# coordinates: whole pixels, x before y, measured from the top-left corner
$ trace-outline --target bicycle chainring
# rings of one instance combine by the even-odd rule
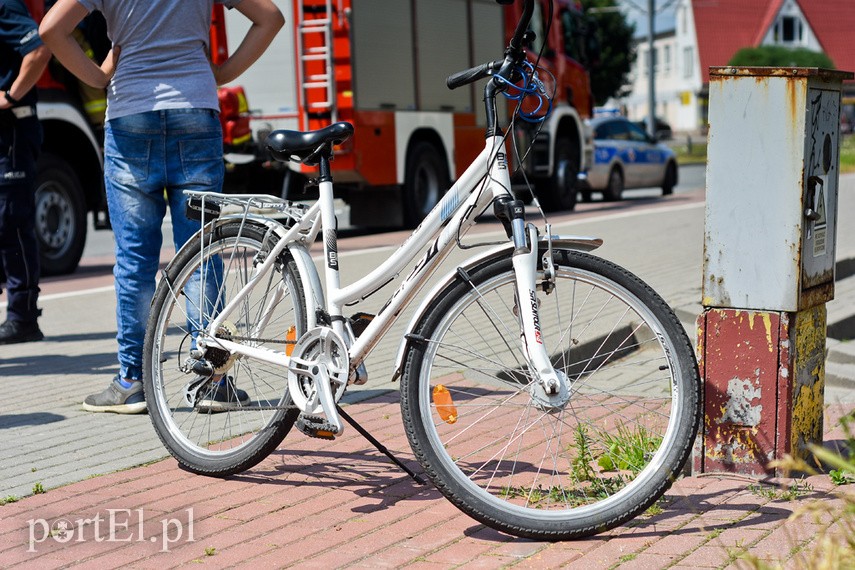
[[[323,413],[317,383],[320,378],[321,367],[325,367],[334,401],[339,401],[346,388],[349,375],[349,359],[347,346],[341,337],[329,327],[316,327],[303,335],[294,346],[291,356],[291,366],[288,372],[288,388],[294,403],[302,412],[309,414]]]

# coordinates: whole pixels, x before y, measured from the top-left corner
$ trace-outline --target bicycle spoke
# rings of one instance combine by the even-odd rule
[[[402,406],[417,456],[453,501],[474,516],[489,512],[491,520],[514,520],[535,529],[538,521],[566,521],[568,535],[591,533],[592,520],[618,504],[630,514],[651,500],[646,488],[664,489],[691,446],[691,427],[677,411],[683,404],[677,396],[698,402],[697,376],[678,376],[673,354],[693,359],[681,325],[670,315],[666,330],[647,304],[624,287],[592,270],[578,271],[570,262],[557,265],[554,287],[548,294],[538,287],[540,328],[554,368],[568,380],[569,394],[547,395],[528,366],[519,332],[506,325],[517,322],[514,275],[509,260],[484,269],[481,274],[441,295],[445,299],[418,332],[427,341],[413,347],[402,385]],[[588,265],[598,270],[603,261],[577,254]],[[434,385],[443,384],[445,396],[434,402]],[[679,416],[683,422],[683,430],[669,429]],[[616,524],[613,513],[608,520],[597,524]],[[672,391],[674,383],[683,385],[681,391]]]
[[[271,248],[266,230],[251,224],[231,223],[220,226],[214,236],[205,235],[206,245],[183,249],[156,291],[147,345],[153,347],[147,367],[153,380],[147,386],[147,399],[155,426],[172,454],[193,471],[227,473],[237,472],[264,458],[291,427],[299,411],[291,403],[287,387],[287,374],[271,364],[225,350],[217,337],[259,348],[280,348],[291,326],[301,335],[306,327],[302,287],[293,262],[283,258],[270,265],[265,275],[258,275],[263,260]],[[215,376],[207,381],[187,371],[183,364],[191,358],[204,360],[207,366],[216,370]],[[206,343],[197,347],[194,339],[240,294],[240,299],[225,316],[218,330],[203,333]],[[194,402],[186,402],[185,391],[195,386]],[[242,292],[249,282],[253,288]]]

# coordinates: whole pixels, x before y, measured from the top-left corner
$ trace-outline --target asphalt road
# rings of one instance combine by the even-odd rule
[[[90,222],[86,245],[83,254],[84,264],[87,260],[113,255],[114,245],[112,231],[94,231]],[[675,189],[675,194],[697,191],[705,187],[705,164],[681,166],[679,173],[679,183]],[[648,188],[625,191],[624,198],[625,206],[642,202],[647,203],[652,199],[661,198],[661,188]],[[341,203],[339,218],[341,237],[346,238],[350,236],[364,235],[370,231],[350,227],[347,218],[347,206]],[[581,204],[577,208],[579,213],[595,211],[609,211],[614,209],[615,203],[603,203],[596,192],[593,203]],[[167,221],[164,225],[164,244],[168,248],[171,241],[170,228],[167,216]],[[565,213],[554,217],[562,219],[571,219],[575,213]],[[386,233],[393,230],[377,230]]]

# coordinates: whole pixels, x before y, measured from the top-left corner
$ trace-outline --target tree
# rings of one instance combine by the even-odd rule
[[[592,65],[590,71],[591,85],[596,105],[603,105],[610,97],[619,98],[629,94],[631,87],[629,75],[636,57],[636,52],[632,42],[636,27],[627,21],[625,15],[618,10],[616,0],[582,0],[583,7],[595,28],[596,38],[599,44],[600,52],[599,60]]]
[[[817,67],[831,69],[835,69],[833,62],[826,54],[803,48],[789,48],[781,46],[760,46],[760,47],[740,49],[730,60],[727,65],[736,66],[761,66],[784,67]]]

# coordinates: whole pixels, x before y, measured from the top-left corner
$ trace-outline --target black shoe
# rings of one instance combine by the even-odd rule
[[[240,408],[249,404],[251,400],[247,392],[236,387],[232,376],[226,376],[218,381],[214,380],[207,387],[200,389],[200,398],[197,405],[197,411],[204,413],[216,413],[223,412]]]
[[[37,322],[27,323],[28,322],[7,320],[0,327],[0,345],[39,341],[43,339],[44,335],[39,328]]]

